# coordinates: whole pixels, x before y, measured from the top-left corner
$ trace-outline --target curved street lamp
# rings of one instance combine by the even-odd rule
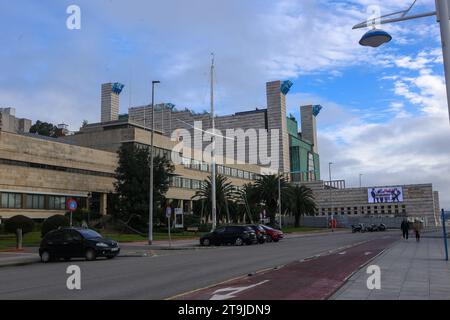
[[[408,15],[418,0],[414,0],[412,4],[408,9],[368,20],[354,26],[353,29],[358,29],[362,28],[373,27],[377,24],[386,24],[433,16],[437,16],[437,22],[439,22],[440,27],[443,55],[447,96],[447,101],[450,115],[450,0],[435,0],[436,4],[436,11],[414,15]],[[363,46],[378,47],[391,41],[392,37],[385,31],[378,29],[374,29],[364,34],[359,43]]]

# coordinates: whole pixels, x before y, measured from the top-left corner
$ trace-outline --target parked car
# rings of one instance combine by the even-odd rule
[[[386,231],[387,230],[387,226],[385,224],[381,223],[378,227],[379,231]]]
[[[277,242],[284,238],[284,234],[281,230],[275,229],[265,225],[261,225],[262,228],[265,229],[266,232],[269,237],[270,235],[270,237],[272,241]]]
[[[200,238],[200,244],[203,246],[217,245],[228,244],[233,244],[237,246],[241,246],[245,244],[251,245],[249,244],[257,243],[257,239],[256,234],[253,229],[247,226],[225,226],[216,228],[213,232],[206,234]]]
[[[256,235],[258,242],[258,243],[262,244],[266,242],[268,237],[267,234],[266,230],[261,226],[259,225],[248,225],[249,227],[253,229]]]
[[[103,238],[100,234],[93,230],[81,228],[61,228],[50,232],[44,237],[40,244],[39,253],[41,261],[45,263],[63,258],[64,260],[68,261],[72,258],[85,258],[90,261],[94,260],[98,257],[104,257],[111,259],[117,256],[120,252],[119,244],[113,240]]]

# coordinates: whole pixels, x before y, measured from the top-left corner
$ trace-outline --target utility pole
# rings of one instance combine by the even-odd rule
[[[281,194],[281,174],[279,171],[278,182],[278,202],[279,220],[280,230],[282,230],[282,211]]]
[[[334,231],[334,226],[333,228],[334,218],[334,211],[332,197],[332,181],[331,168],[332,162],[329,162],[329,176],[330,186],[329,184],[330,195],[329,193],[330,198],[331,216],[331,227],[333,233]]]
[[[152,81],[152,119],[151,136],[150,159],[150,191],[149,198],[150,196],[149,205],[149,223],[148,240],[148,244],[152,246],[153,238],[153,206],[154,198],[153,200],[154,178],[154,127],[155,123],[154,118],[154,92],[155,84],[159,84],[161,81]],[[145,122],[145,113],[144,115],[144,124]],[[144,128],[145,130],[145,123]]]
[[[216,211],[217,213],[216,204],[216,171],[215,148],[215,123],[214,100],[214,58],[214,53],[211,53],[211,109],[210,114],[211,112],[212,139],[211,170],[211,184],[212,218],[212,229],[214,230],[217,226],[217,220]]]

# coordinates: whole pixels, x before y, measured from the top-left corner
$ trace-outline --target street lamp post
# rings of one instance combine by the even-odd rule
[[[148,240],[148,244],[152,246],[153,238],[153,205],[154,199],[153,195],[154,183],[154,156],[154,127],[155,123],[154,118],[154,92],[155,84],[159,84],[161,81],[152,81],[152,119],[151,136],[150,159],[150,191],[149,198],[150,196],[149,205],[149,221]]]
[[[441,39],[442,45],[444,66],[448,107],[450,116],[450,11],[450,0],[435,0],[437,11],[413,15],[407,15],[411,10],[417,1],[415,0],[411,6],[406,10],[393,13],[372,19],[361,23],[354,26],[353,29],[373,27],[377,24],[387,24],[437,15],[436,16],[440,26]],[[378,47],[379,46],[390,41],[392,37],[384,31],[375,29],[368,32],[364,35],[360,42],[361,45],[366,46]],[[400,17],[392,18],[397,15]]]
[[[278,204],[279,218],[279,225],[281,231],[282,229],[282,211],[281,194],[281,174],[279,171],[278,182]]]
[[[331,162],[329,162],[329,179],[330,183],[329,187],[330,193],[330,198],[331,216],[331,227],[333,233],[334,231],[334,211],[332,197],[332,182],[331,167],[333,163]]]
[[[212,231],[217,227],[217,214],[216,191],[216,161],[215,157],[216,149],[215,151],[216,146],[215,131],[215,120],[214,97],[214,83],[215,57],[213,52],[211,55],[211,69],[210,73],[211,79],[210,105],[211,109],[210,111],[211,115],[212,137],[212,141],[211,164],[211,200],[212,206],[211,204],[212,214]]]

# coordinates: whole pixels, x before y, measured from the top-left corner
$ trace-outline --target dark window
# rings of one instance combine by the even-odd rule
[[[22,196],[21,194],[13,193],[2,193],[1,198],[1,207],[4,208],[14,209],[18,209],[22,208]]]
[[[44,199],[45,199],[44,195],[35,195],[27,194],[26,197],[26,208],[29,209],[44,209]]]

